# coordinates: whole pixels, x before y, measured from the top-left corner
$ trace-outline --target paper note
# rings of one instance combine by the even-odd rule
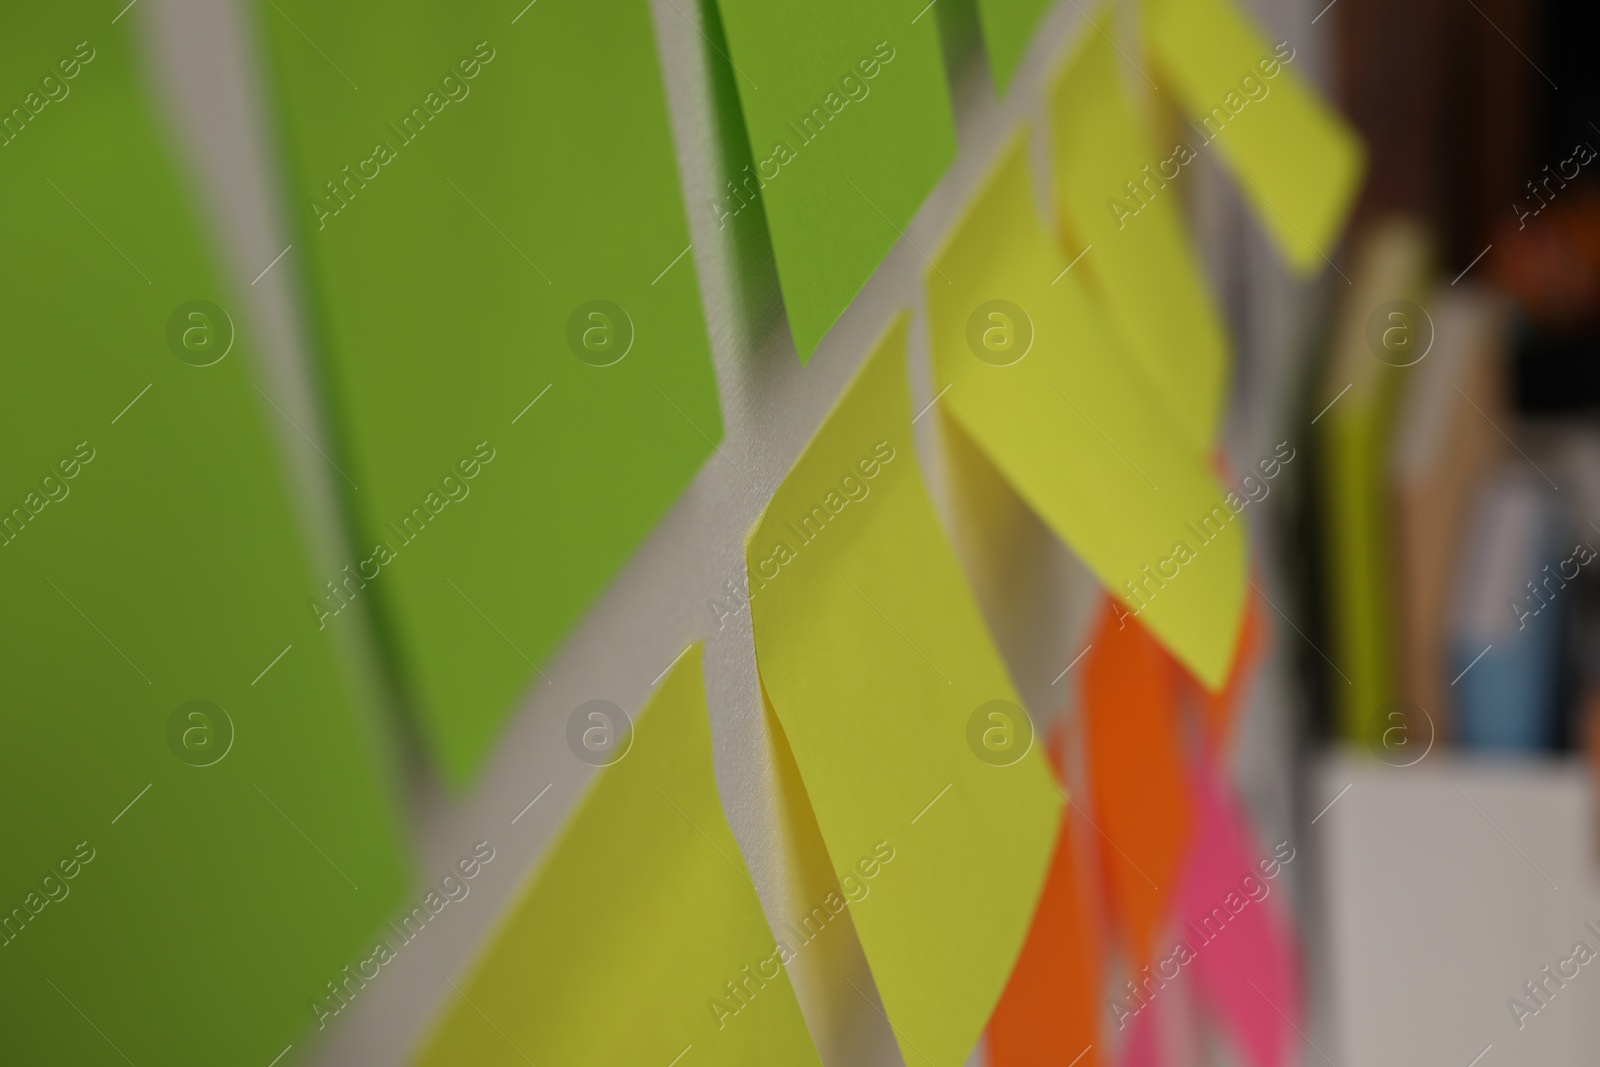
[[[1128,1032],[1122,1048],[1121,1067],[1164,1067],[1162,1053],[1159,1028],[1162,1024],[1157,1020],[1166,1012],[1155,1003],[1141,1013],[1127,1028]]]
[[[8,813],[0,839],[0,1031],[9,1064],[267,1064],[316,1027],[312,1001],[366,950],[405,886],[390,782],[375,760],[375,738],[329,633],[319,633],[303,604],[319,583],[299,539],[300,525],[279,465],[281,436],[293,434],[253,384],[264,383],[236,298],[222,287],[167,130],[160,127],[136,53],[144,10],[60,5],[9,8],[0,37],[0,190],[11,209],[0,215],[6,356],[0,371],[0,667],[5,683],[5,744],[0,749],[0,802]]]
[[[978,0],[977,10],[991,72],[997,91],[1005,91],[1025,53],[1041,18],[1050,5],[1048,0]]]
[[[905,1062],[954,1067],[964,1063],[997,1001],[1030,923],[1055,842],[1061,801],[1030,725],[988,635],[921,480],[913,447],[906,348],[907,315],[894,322],[773,496],[747,543],[752,620],[760,678],[791,748],[839,882],[871,891],[850,907],[854,924]]]
[[[1304,272],[1321,269],[1337,241],[1364,167],[1361,145],[1351,128],[1303,82],[1294,64],[1299,56],[1291,42],[1269,43],[1229,0],[1144,0],[1143,20],[1150,50],[1191,119],[1163,166],[1182,168],[1214,148],[1242,185],[1241,191],[1289,264]]]
[[[717,797],[702,675],[701,646],[696,645],[672,668],[632,725],[631,745],[600,774],[561,837],[503,921],[468,979],[445,991],[447,1009],[414,1062],[424,1067],[546,1064],[591,1065],[688,1063],[740,1067],[754,1063],[811,1067],[819,1064],[785,968],[795,948],[773,935]]]
[[[957,422],[1047,524],[1077,553],[1106,588],[1211,689],[1221,684],[1232,654],[1243,602],[1245,545],[1239,498],[1224,494],[1198,451],[1174,428],[1161,394],[1118,345],[1036,214],[1022,133],[1018,132],[925,275],[939,411]]]
[[[304,0],[271,0],[256,15],[268,38],[290,168],[287,198],[296,229],[291,257],[309,280],[341,449],[333,458],[358,526],[349,564],[301,608],[327,628],[346,626],[345,606],[357,598],[378,606],[406,697],[441,768],[458,784],[471,777],[510,709],[572,625],[695,473],[721,435],[720,418],[648,5],[642,0],[540,4],[492,10],[420,3],[321,5]]]
[[[1083,1067],[1097,1067],[1103,1060],[1093,1047],[1098,1044],[1101,1016],[1101,963],[1098,930],[1089,910],[1089,884],[1078,857],[1074,818],[1063,818],[1047,878],[1026,940],[989,1025],[987,1041],[988,1067],[1033,1067],[1038,1064],[1060,1063]],[[1059,745],[1051,761],[1060,766]]]
[[[1145,116],[1136,108],[1123,83],[1111,7],[1107,6],[1081,32],[1076,51],[1057,77],[1050,94],[1051,167],[1057,219],[1063,226],[1066,253],[1129,356],[1136,360],[1188,441],[1206,453],[1214,440],[1224,404],[1228,357],[1223,327],[1207,293],[1179,209],[1186,173],[1156,145]]]
[[[1286,841],[1270,850],[1248,848],[1250,836],[1238,807],[1224,795],[1222,784],[1208,771],[1195,782],[1192,806],[1196,828],[1176,897],[1180,923],[1176,942],[1153,969],[1159,975],[1194,967],[1201,995],[1250,1067],[1282,1067],[1293,1059],[1296,1020],[1300,1014],[1297,961],[1292,934],[1274,890],[1283,886],[1275,880],[1296,852]]]
[[[1226,750],[1240,712],[1240,708],[1256,678],[1258,664],[1267,640],[1260,596],[1247,594],[1244,618],[1234,659],[1225,684],[1219,692],[1211,693],[1184,678],[1185,685],[1194,690],[1201,716],[1206,755],[1214,760]]]
[[[742,214],[742,206],[758,195],[765,211],[789,324],[800,360],[805,361],[892,247],[954,156],[955,138],[935,16],[918,0],[866,4],[835,0],[796,5],[759,0],[720,0],[719,6],[754,164],[745,173],[728,175],[729,195],[711,206],[722,227],[758,224],[759,214]]]
[[[1109,908],[1134,970],[1150,961],[1161,926],[1167,919],[1190,828],[1185,766],[1178,736],[1176,674],[1171,661],[1135,621],[1119,621],[1117,610],[1108,604],[1096,629],[1082,668],[1082,700],[1090,797],[1109,893]]]

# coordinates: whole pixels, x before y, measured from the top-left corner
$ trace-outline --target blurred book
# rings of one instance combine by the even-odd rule
[[[1389,526],[1385,515],[1389,454],[1395,410],[1404,376],[1416,373],[1415,361],[1425,357],[1431,329],[1421,308],[1431,268],[1431,242],[1420,223],[1401,216],[1369,227],[1359,242],[1353,286],[1339,314],[1330,358],[1317,403],[1327,405],[1316,416],[1326,560],[1322,572],[1329,615],[1330,661],[1337,676],[1331,681],[1339,733],[1353,741],[1372,738],[1380,729],[1379,708],[1396,694],[1394,597],[1390,585]]]
[[[1559,550],[1563,533],[1561,512],[1553,492],[1538,475],[1520,464],[1495,474],[1475,500],[1457,575],[1454,623],[1448,639],[1457,737],[1462,747],[1503,751],[1529,751],[1555,747],[1560,733],[1560,685],[1565,615],[1572,596],[1563,594],[1578,565]]]
[[[1449,734],[1449,679],[1446,645],[1450,600],[1467,516],[1474,494],[1505,449],[1505,441],[1495,427],[1505,421],[1504,369],[1509,329],[1507,304],[1491,292],[1440,286],[1427,309],[1435,329],[1432,349],[1403,384],[1390,470],[1394,591],[1396,597],[1400,692],[1404,699],[1427,711],[1436,727]]]

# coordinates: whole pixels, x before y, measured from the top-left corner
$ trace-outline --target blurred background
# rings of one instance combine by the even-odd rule
[[[1293,655],[1308,700],[1305,805],[1323,834],[1307,901],[1320,1023],[1345,1062],[1580,1063],[1593,1060],[1595,991],[1586,980],[1548,981],[1581,942],[1593,945],[1596,910],[1593,771],[1600,763],[1596,719],[1600,440],[1595,355],[1600,313],[1600,203],[1593,164],[1600,141],[1595,68],[1585,54],[1597,17],[1592,5],[1474,0],[1388,4],[1341,0],[1324,15],[1340,29],[1333,77],[1339,102],[1368,145],[1370,167],[1346,244],[1346,285],[1337,280],[1303,409],[1318,421],[1318,456],[1285,538],[1297,590],[1313,622]]]

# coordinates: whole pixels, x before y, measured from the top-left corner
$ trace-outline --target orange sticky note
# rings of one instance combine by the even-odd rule
[[[1080,866],[1072,820],[1063,818],[1044,887],[1027,938],[988,1028],[988,1067],[1033,1067],[1040,1064],[1072,1064],[1076,1067],[1098,1067],[1100,1058],[1094,1047],[1097,1042],[1102,950],[1087,891],[1086,873]]]
[[[1121,609],[1108,603],[1084,664],[1083,703],[1092,816],[1100,836],[1110,909],[1136,970],[1149,960],[1153,939],[1167,917],[1168,903],[1174,890],[1189,827],[1184,763],[1177,734],[1175,673],[1172,661],[1142,626]]]
[[[1213,694],[1191,678],[1186,678],[1199,701],[1207,756],[1214,759],[1228,743],[1246,684],[1254,678],[1255,669],[1263,648],[1263,620],[1259,597],[1247,593],[1244,618],[1233,662],[1223,689]]]

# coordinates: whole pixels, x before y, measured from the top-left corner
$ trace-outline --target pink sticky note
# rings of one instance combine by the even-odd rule
[[[1163,975],[1176,966],[1197,976],[1200,996],[1252,1067],[1281,1067],[1289,1061],[1295,1022],[1301,1016],[1297,948],[1276,895],[1284,864],[1295,856],[1287,842],[1272,849],[1255,847],[1243,816],[1211,769],[1205,767],[1192,785],[1194,831],[1176,897],[1179,943],[1158,966]]]
[[[1159,1052],[1158,1025],[1156,1015],[1156,1007],[1153,1003],[1133,1017],[1129,1025],[1131,1029],[1122,1050],[1121,1067],[1162,1067]]]

